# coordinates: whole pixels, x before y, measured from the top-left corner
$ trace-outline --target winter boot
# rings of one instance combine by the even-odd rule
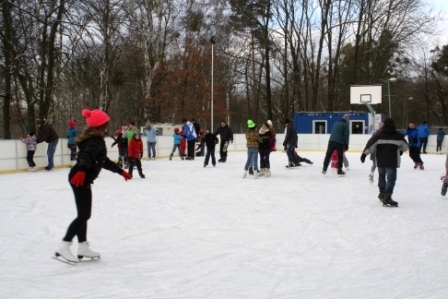
[[[381,201],[383,201],[383,198],[386,193],[384,191],[380,191],[379,196],[378,194],[378,199]]]
[[[61,257],[65,260],[69,262],[75,263],[79,261],[78,260],[72,253],[70,249],[70,247],[72,243],[70,242],[62,241],[56,251],[55,254],[56,258]]]
[[[170,153],[169,160],[172,160],[173,155],[171,154]],[[182,158],[182,157],[181,156],[181,158]]]
[[[398,207],[398,203],[393,200],[390,193],[384,193],[383,200],[382,199],[383,205],[383,206],[394,207]]]
[[[265,169],[263,168],[261,168],[259,174],[258,172],[258,176],[264,176],[265,174]]]
[[[241,177],[246,178],[247,176],[247,171],[244,171],[243,176]]]
[[[424,169],[423,163],[420,163],[419,165],[419,169],[421,170],[425,170]]]
[[[254,173],[254,178],[257,179],[259,178],[259,173],[260,172],[256,171]]]
[[[414,165],[414,169],[417,169],[419,165],[419,163],[415,162]]]
[[[78,257],[80,260],[84,257],[94,259],[99,259],[100,257],[100,253],[92,251],[89,247],[89,243],[86,241],[78,244]]]
[[[345,176],[346,173],[341,169],[338,169],[337,174],[340,176]]]
[[[270,169],[265,169],[265,175],[266,177],[270,177],[271,175]]]
[[[144,179],[145,177],[146,176],[142,173],[144,172],[139,172],[139,176]]]
[[[323,169],[322,171],[322,175],[323,173],[325,175],[327,170],[325,169]]]
[[[448,182],[444,182],[442,185],[441,191],[441,195],[444,196],[446,195],[448,187]]]
[[[223,157],[221,162],[225,163],[226,161],[226,157]]]
[[[223,159],[221,158],[217,161],[219,162],[223,162]]]
[[[254,173],[254,172],[252,167],[249,167],[249,175],[253,175]]]

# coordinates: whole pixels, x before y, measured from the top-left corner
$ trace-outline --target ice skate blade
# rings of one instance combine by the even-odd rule
[[[63,263],[73,266],[76,266],[77,264],[77,262],[67,260],[60,255],[56,255],[58,254],[56,252],[55,256],[51,256],[51,258]]]
[[[78,255],[79,262],[87,262],[96,261],[100,260],[101,257],[100,256],[90,257]]]

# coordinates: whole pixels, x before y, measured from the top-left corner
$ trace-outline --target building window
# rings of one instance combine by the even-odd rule
[[[313,134],[326,134],[327,132],[327,121],[313,121]]]

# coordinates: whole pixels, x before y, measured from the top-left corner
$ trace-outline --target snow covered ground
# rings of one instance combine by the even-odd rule
[[[0,216],[0,298],[400,298],[448,298],[448,198],[440,195],[440,176],[444,171],[445,155],[423,155],[426,170],[414,170],[407,154],[403,155],[394,196],[400,208],[385,208],[379,203],[376,182],[371,186],[367,178],[371,161],[361,164],[358,153],[348,153],[350,168],[346,177],[338,177],[330,172],[325,176],[321,174],[324,152],[305,152],[299,153],[316,163],[296,169],[285,169],[286,155],[278,151],[271,155],[272,177],[255,179],[251,176],[242,179],[246,153],[230,153],[227,163],[202,168],[203,158],[199,157],[194,161],[182,161],[178,158],[142,162],[147,179],[135,178],[127,183],[118,175],[103,170],[93,187],[94,205],[88,234],[92,249],[101,251],[101,261],[81,263],[75,266],[66,265],[50,258],[75,215],[74,199],[67,181],[68,169],[56,169],[50,172],[20,173],[0,176],[1,203]],[[71,249],[76,252],[76,239]]]

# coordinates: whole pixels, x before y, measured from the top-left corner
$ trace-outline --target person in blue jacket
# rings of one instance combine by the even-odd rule
[[[184,137],[183,136],[179,134],[179,128],[175,128],[174,130],[173,139],[173,146],[172,151],[169,157],[169,160],[172,160],[172,158],[176,149],[178,149],[181,159],[184,160],[184,157],[181,150],[180,146],[181,142]]]
[[[437,133],[437,140],[436,153],[439,154],[439,150],[440,150],[440,154],[442,154],[442,145],[445,134],[445,131],[444,133],[443,128],[439,128],[439,129]]]
[[[194,126],[189,120],[188,122],[186,118],[182,120],[183,124],[183,127],[184,135],[187,140],[187,155],[186,160],[194,160],[195,156],[195,145],[197,137],[196,131]]]
[[[423,153],[426,154],[427,154],[426,149],[428,141],[428,137],[430,134],[430,130],[428,126],[426,121],[423,121],[423,123],[417,127],[418,130],[420,138],[420,145],[419,152],[421,155],[422,151],[422,146],[423,148]]]
[[[67,132],[67,140],[68,138],[67,146],[70,150],[70,167],[72,167],[76,161],[77,147],[75,141],[75,139],[79,134],[76,128],[77,124],[76,121],[72,120],[68,122],[69,128]]]
[[[408,127],[403,133],[403,135],[408,137],[409,149],[409,155],[412,160],[413,160],[414,164],[414,169],[421,168],[419,169],[424,170],[423,161],[421,160],[420,153],[420,147],[421,145],[419,132],[415,127],[414,123],[410,122]]]
[[[336,150],[338,154],[338,169],[337,174],[341,176],[345,175],[345,173],[342,169],[343,161],[343,151],[348,150],[349,140],[349,114],[345,114],[340,121],[336,122],[333,126],[332,131],[330,136],[326,154],[324,161],[322,173],[325,174],[329,165],[332,153]]]

